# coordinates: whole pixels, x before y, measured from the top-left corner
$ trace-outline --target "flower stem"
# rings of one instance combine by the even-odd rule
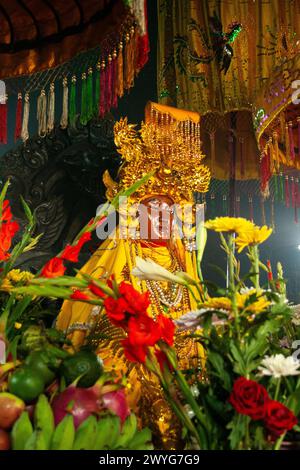
[[[283,433],[276,442],[274,448],[274,450],[280,450],[281,445],[286,434],[287,433]]]
[[[279,377],[277,381],[276,386],[274,398],[275,401],[278,400],[279,393],[280,389],[281,381],[281,377]]]
[[[238,312],[236,294],[235,280],[234,265],[234,249],[235,251],[234,242],[234,238],[233,234],[229,234],[228,239],[228,260],[229,282],[228,286],[232,304],[232,310],[234,319],[234,323],[237,337],[239,340],[240,338],[239,319]]]
[[[208,442],[206,434],[207,428],[205,417],[199,407],[197,402],[194,397],[186,380],[182,373],[176,366],[174,363],[172,354],[170,352],[169,348],[164,348],[164,351],[167,356],[170,363],[174,368],[174,373],[176,381],[185,397],[188,403],[192,409],[199,423],[201,431],[201,449],[208,449]]]

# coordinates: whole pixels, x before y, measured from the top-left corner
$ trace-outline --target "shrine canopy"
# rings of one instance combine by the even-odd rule
[[[40,137],[44,137],[55,129],[55,119],[59,118],[60,127],[64,129],[77,123],[85,125],[93,118],[102,117],[113,108],[117,107],[118,99],[134,85],[135,77],[148,60],[149,45],[147,29],[147,9],[146,0],[27,0],[0,0],[0,79],[5,86],[0,89],[0,144],[8,144],[9,140],[7,125],[10,113],[15,109],[12,117],[15,121],[14,141],[20,138],[25,142],[30,136],[29,131],[30,114],[35,113],[37,121],[37,132]],[[56,94],[63,98],[56,101]]]
[[[108,36],[116,40],[120,31],[129,18],[129,9],[123,0],[87,0],[83,2],[78,0],[30,0],[25,2],[17,0],[2,0],[0,4],[0,79],[32,74],[36,72],[54,67],[70,60],[74,55],[99,45]]]

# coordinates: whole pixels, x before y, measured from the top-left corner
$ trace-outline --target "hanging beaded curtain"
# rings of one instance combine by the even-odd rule
[[[0,142],[7,143],[7,133],[4,129],[7,123],[7,100],[17,94],[15,121],[15,139],[21,137],[25,142],[29,136],[28,126],[31,100],[38,92],[37,107],[38,132],[42,137],[53,130],[58,110],[60,117],[60,124],[64,129],[69,124],[74,125],[79,114],[81,124],[85,125],[93,117],[102,116],[113,107],[117,106],[118,99],[133,86],[136,75],[147,61],[149,48],[147,31],[146,0],[135,0],[134,4],[119,0],[88,0],[83,3],[71,0],[48,2],[33,0],[30,6],[22,9],[19,2],[6,2],[0,9],[0,55],[1,65],[0,76],[5,80],[7,96],[6,101],[0,110]],[[56,109],[56,95],[59,91],[62,97],[60,109]],[[25,19],[22,24],[20,18],[20,8]]]

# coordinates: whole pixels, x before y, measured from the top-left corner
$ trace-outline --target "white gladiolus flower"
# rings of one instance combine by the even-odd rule
[[[197,328],[200,324],[200,318],[201,314],[205,313],[207,311],[204,309],[199,310],[191,311],[183,315],[173,322],[177,325],[178,329],[182,331],[187,330],[192,330]]]
[[[149,258],[143,259],[139,257],[136,257],[136,265],[132,270],[131,274],[142,280],[147,280],[162,281],[171,282],[179,284],[186,285],[187,283],[185,279],[170,272],[166,269],[159,265]]]
[[[286,357],[282,354],[278,354],[271,356],[267,356],[262,360],[261,365],[258,369],[259,369],[261,375],[272,376],[275,378],[279,378],[283,376],[299,375],[300,373],[299,366],[300,368],[300,362],[296,360],[291,356]]]

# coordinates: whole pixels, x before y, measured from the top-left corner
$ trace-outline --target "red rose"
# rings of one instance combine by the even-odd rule
[[[160,330],[157,325],[157,324],[153,319],[146,315],[138,315],[140,316],[130,318],[128,324],[128,332],[131,343],[135,345],[141,345],[154,346],[161,336]]]
[[[127,324],[128,310],[128,305],[126,301],[122,297],[115,299],[111,297],[107,297],[104,301],[104,305],[107,314],[110,320],[115,326],[119,327],[126,328]]]
[[[169,318],[161,314],[157,316],[157,321],[160,329],[161,339],[170,346],[173,346],[174,342],[174,338],[175,326],[174,322]]]
[[[106,296],[102,289],[92,282],[91,282],[88,287],[91,292],[98,297],[103,298]]]
[[[296,425],[298,421],[296,417],[287,407],[280,403],[271,399],[266,406],[266,413],[264,421],[267,428],[271,433],[273,435],[277,437],[289,430],[290,430]]]
[[[168,359],[166,355],[163,351],[159,350],[156,350],[155,353],[156,358],[159,364],[161,370],[163,373],[164,367],[168,367],[170,371],[172,371],[174,370]]]
[[[53,278],[64,275],[64,273],[66,269],[66,267],[65,267],[62,259],[57,257],[54,257],[47,262],[43,268],[41,272],[41,277]]]
[[[121,296],[125,299],[129,307],[129,312],[133,314],[141,314],[146,313],[148,306],[149,308],[150,302],[149,297],[149,293],[147,292],[143,294],[139,293],[131,284],[122,281],[119,286],[119,292]]]
[[[250,417],[254,420],[259,420],[264,418],[266,414],[266,406],[270,399],[266,390],[263,386],[256,382],[243,377],[239,377],[235,382],[230,396],[229,401],[234,408],[239,413],[246,415]]]
[[[126,358],[130,361],[132,362],[145,363],[146,358],[148,350],[147,346],[143,345],[139,346],[138,345],[134,345],[131,343],[129,338],[127,338],[121,341],[121,342],[124,349],[124,353]]]
[[[77,300],[89,300],[89,297],[84,293],[77,289],[73,293],[70,297],[70,299]]]
[[[64,250],[60,257],[63,259],[73,262],[78,262],[78,257],[83,245],[87,242],[91,240],[91,233],[89,232],[85,232],[80,238],[77,243],[76,245],[72,246],[71,245],[67,245]]]

